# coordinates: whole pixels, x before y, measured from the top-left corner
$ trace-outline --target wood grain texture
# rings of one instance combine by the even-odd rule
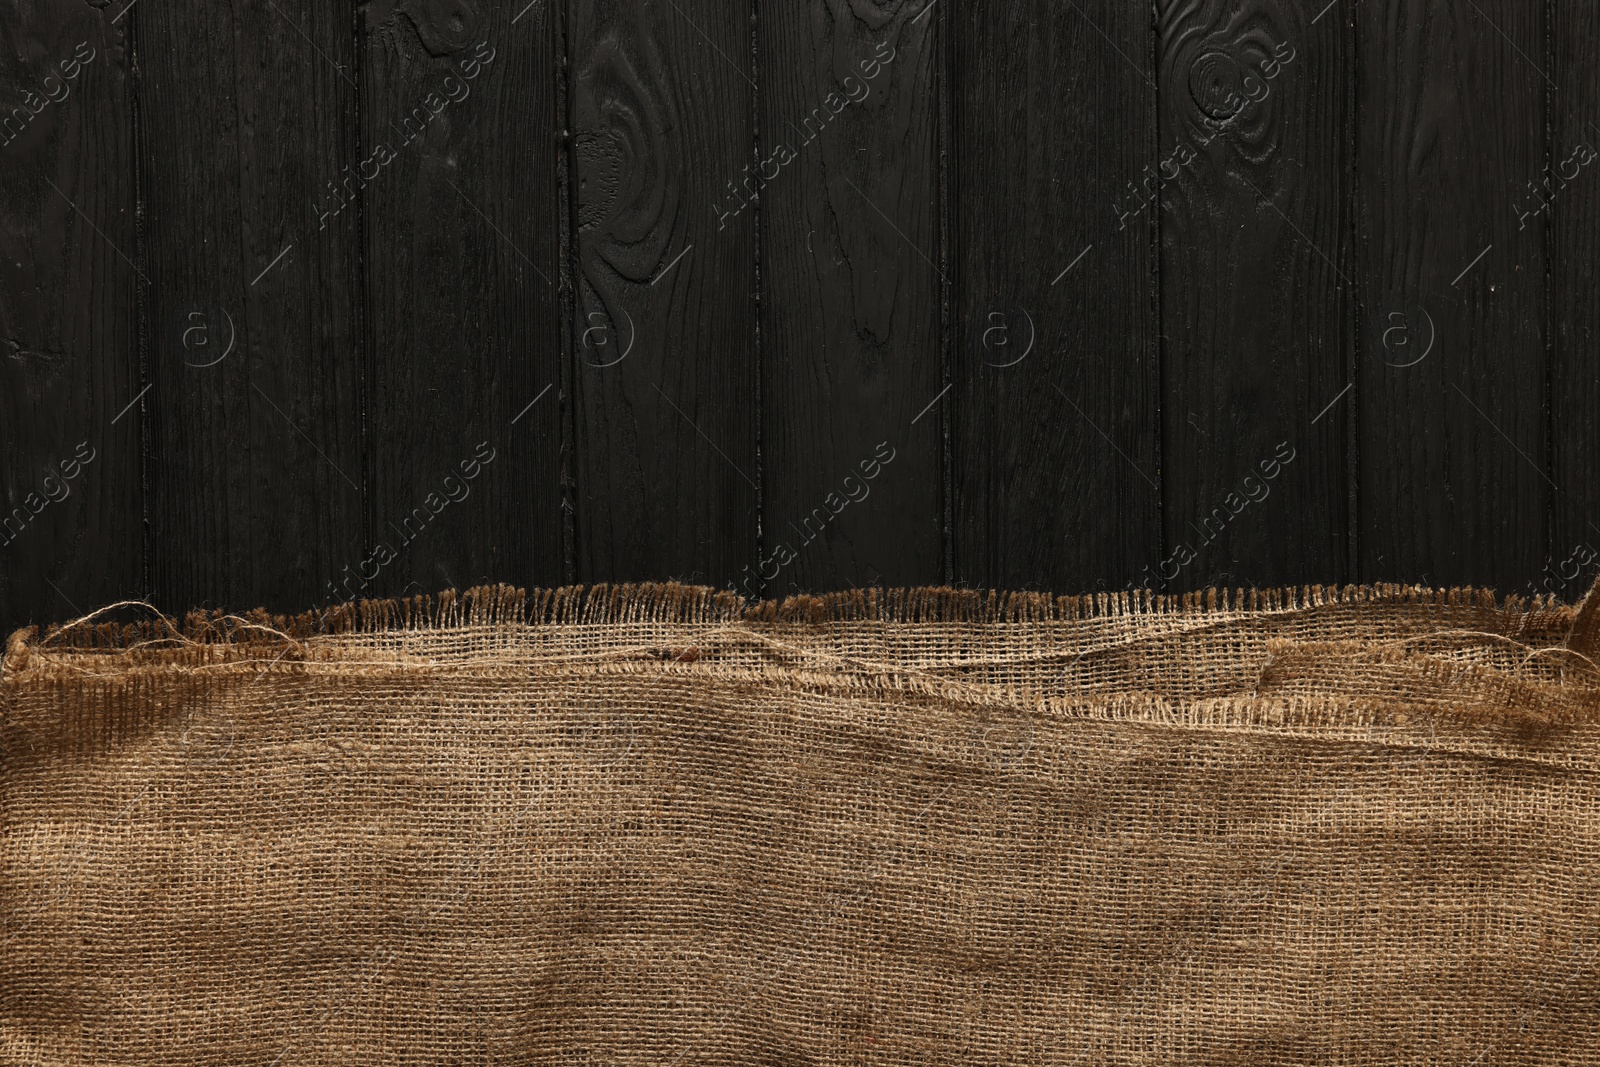
[[[363,539],[359,394],[356,331],[360,295],[355,218],[347,213],[319,229],[315,205],[326,184],[355,162],[353,33],[347,8],[324,0],[238,0],[214,5],[141,4],[138,8],[142,187],[145,204],[150,283],[147,320],[151,577],[155,604],[170,611],[198,606],[296,608],[327,600],[326,585],[344,559],[360,554]]]
[[[1155,81],[1148,66],[1154,35],[1148,11],[1112,2],[1066,5],[1037,1],[1021,4],[979,2],[956,10],[953,101],[956,106],[953,192],[957,293],[954,409],[957,577],[972,586],[1089,590],[1143,585],[1161,544],[1160,470],[1154,260],[1157,213],[1129,192],[1156,166]]]
[[[757,546],[756,237],[750,222],[720,228],[711,206],[754,159],[752,71],[748,9],[702,0],[570,0],[568,25],[575,305],[572,329],[577,577],[584,582],[676,578],[724,584],[755,559]]]
[[[1154,570],[1152,585],[1181,589],[1212,585],[1277,585],[1315,574],[1334,582],[1347,576],[1349,521],[1345,420],[1351,409],[1342,402],[1317,417],[1347,386],[1353,301],[1348,259],[1345,171],[1350,65],[1348,34],[1338,18],[1267,0],[1164,0],[1159,6],[1161,160],[1136,196],[1154,194],[1161,211],[1165,556]]]
[[[939,117],[940,22],[925,5],[853,0],[758,3],[757,27],[764,80],[761,98],[762,160],[744,198],[758,193],[762,233],[762,432],[764,483],[763,557],[739,588],[772,596],[796,590],[941,583],[946,577],[944,427],[941,313],[948,275],[940,216]],[[750,210],[727,222],[729,230],[750,227]]]
[[[530,585],[681,578],[766,596],[864,586],[944,583],[1079,590],[1387,580],[1578,596],[1600,560],[1600,89],[1593,4],[1499,0],[1160,0],[1147,10],[1100,0],[941,3],[907,0],[378,0],[353,8],[319,0],[0,0],[0,528],[0,627],[64,617],[140,594],[165,607],[285,608],[495,580]]]
[[[1578,0],[1554,0],[1548,88],[1550,140],[1546,172],[1522,195],[1520,210],[1537,213],[1548,239],[1550,271],[1550,414],[1554,495],[1550,549],[1541,572],[1530,583],[1534,590],[1576,599],[1585,593],[1600,563],[1600,417],[1600,228],[1600,68],[1594,61],[1594,43],[1600,36],[1600,9]]]
[[[1360,396],[1360,547],[1363,578],[1521,588],[1544,565],[1551,491],[1546,454],[1546,258],[1543,231],[1536,225],[1521,226],[1516,205],[1545,164],[1545,81],[1520,53],[1537,54],[1544,39],[1543,6],[1484,0],[1462,5],[1448,0],[1388,0],[1356,6],[1362,91],[1358,157],[1361,280],[1365,297]]]
[[[112,23],[116,12],[75,4],[6,0],[0,7],[0,256],[0,519],[0,635],[22,624],[78,614],[110,601],[141,595],[140,411],[126,406],[138,395],[137,304],[139,285],[132,96],[126,21]]]
[[[363,59],[363,151],[377,158],[360,196],[366,213],[366,258],[370,304],[369,386],[373,556],[353,564],[339,591],[366,595],[501,581],[549,586],[563,582],[561,534],[561,417],[558,234],[564,218],[557,182],[560,125],[556,109],[556,26],[550,3],[485,5],[481,0],[409,0],[367,7]]]

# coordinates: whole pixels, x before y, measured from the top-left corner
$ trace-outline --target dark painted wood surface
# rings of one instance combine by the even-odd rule
[[[1349,39],[1339,19],[1268,0],[1163,0],[1158,27],[1160,154],[1154,192],[1160,207],[1163,390],[1161,395],[1167,548],[1156,577],[1183,585],[1276,585],[1304,581],[1311,573],[1339,583],[1349,579],[1346,400],[1352,298],[1347,246]]]
[[[143,270],[149,277],[143,315],[144,413],[148,580],[153,601],[165,606],[242,606],[256,601],[320,598],[342,559],[359,555],[363,539],[357,330],[361,283],[357,220],[340,216],[318,229],[314,207],[347,166],[355,170],[357,89],[347,11],[330,0],[240,0],[192,8],[141,4],[129,11],[139,71],[137,133]]]
[[[1574,595],[1600,559],[1600,264],[1600,91],[1592,4],[1430,0],[1047,2],[596,0],[231,0],[223,4],[0,0],[0,505],[0,627],[69,617],[124,597],[163,607],[291,608],[497,579],[527,585],[680,577],[764,596],[880,583],[1092,589],[1398,580]]]
[[[731,18],[719,0],[601,0],[569,5],[567,31],[569,152],[574,306],[570,345],[575,574],[585,580],[626,581],[669,578],[726,585],[755,557],[758,530],[757,265],[754,214],[720,225],[713,208],[755,161],[753,58],[748,20]]]
[[[1600,64],[1595,63],[1594,42],[1600,39],[1600,7],[1577,0],[1558,0],[1552,6],[1550,68],[1533,73],[1548,76],[1546,97],[1551,134],[1547,162],[1553,173],[1536,175],[1539,201],[1529,199],[1535,191],[1524,184],[1516,211],[1530,213],[1525,225],[1534,226],[1533,210],[1543,226],[1550,271],[1549,359],[1552,497],[1550,551],[1533,583],[1537,588],[1571,597],[1582,595],[1584,579],[1600,560],[1600,408],[1600,208],[1600,181],[1600,154]]]
[[[406,0],[365,6],[361,47],[362,159],[367,161],[348,211],[361,220],[364,285],[365,465],[370,546],[365,554],[342,560],[333,598],[392,595],[475,585],[515,572],[522,583],[548,585],[565,581],[561,537],[561,336],[559,236],[564,219],[559,187],[560,134],[555,20],[548,7],[466,0]]]
[[[939,144],[941,21],[918,4],[764,2],[755,21],[764,84],[761,94],[762,157],[755,208],[762,230],[762,373],[763,553],[750,588],[770,596],[811,589],[938,582],[945,576],[944,413],[934,402],[945,385],[942,308],[949,260],[941,244]]]
[[[1380,576],[1415,577],[1433,584],[1482,583],[1513,589],[1536,577],[1553,550],[1549,526],[1554,487],[1549,444],[1549,304],[1546,217],[1535,214],[1548,150],[1544,8],[1505,0],[1386,0],[1360,8],[1358,51],[1366,104],[1357,147],[1358,257],[1368,344],[1360,370],[1358,508],[1362,571]],[[1573,188],[1572,199],[1596,194]]]
[[[134,81],[127,20],[113,21],[116,12],[45,0],[5,0],[0,18],[0,424],[0,624],[74,616],[107,602],[145,593],[141,436],[141,299],[147,288],[137,217]]]
[[[1038,0],[1023,4],[986,0],[953,10],[955,128],[951,200],[957,300],[953,402],[956,577],[969,584],[1011,588],[1099,590],[1153,581],[1162,542],[1161,411],[1156,319],[1158,208],[1145,183],[1156,173],[1157,113],[1149,12],[1114,0],[1092,0],[1074,6]]]

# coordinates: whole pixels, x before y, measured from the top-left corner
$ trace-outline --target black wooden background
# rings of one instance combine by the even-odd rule
[[[286,608],[498,580],[530,585],[673,578],[735,587],[748,594],[931,583],[1085,590],[1392,580],[1572,595],[1600,545],[1596,266],[1600,224],[1600,18],[1593,0],[1159,0],[1155,7],[1101,0],[374,0],[0,0],[0,490],[0,626],[62,618],[129,596],[160,607]]]

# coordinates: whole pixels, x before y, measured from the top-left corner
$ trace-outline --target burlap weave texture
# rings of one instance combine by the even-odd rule
[[[1411,589],[1313,589],[1186,598],[999,596],[936,590],[843,595],[755,607],[702,588],[650,586],[531,593],[499,588],[280,619],[216,617],[16,634],[5,653],[0,741],[0,1063],[50,1065],[607,1064],[1600,1065],[1600,690],[1594,609]]]

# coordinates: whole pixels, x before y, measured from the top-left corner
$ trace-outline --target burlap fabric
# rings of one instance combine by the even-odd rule
[[[663,586],[535,593],[496,589],[282,619],[209,617],[13,636],[4,663],[0,1062],[44,1065],[579,1064],[1600,1065],[1600,686],[1593,610],[1465,592],[1349,588],[1187,598],[992,596],[942,591],[837,596],[749,608],[727,593]]]

